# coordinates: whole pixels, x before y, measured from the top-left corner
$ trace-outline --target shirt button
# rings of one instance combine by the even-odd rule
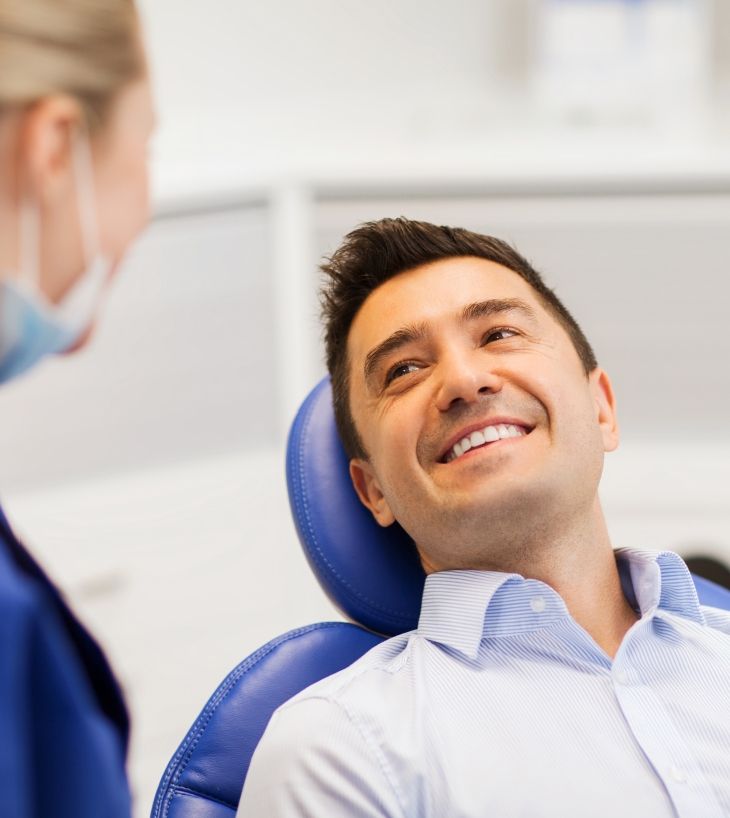
[[[623,685],[627,685],[629,682],[629,677],[626,671],[620,670],[615,673],[615,679],[619,684]]]
[[[672,778],[678,783],[682,783],[686,782],[687,778],[686,773],[682,769],[675,765],[670,768],[670,773]]]
[[[544,597],[538,597],[531,598],[530,602],[530,606],[533,612],[538,613],[542,613],[545,609],[546,605]]]

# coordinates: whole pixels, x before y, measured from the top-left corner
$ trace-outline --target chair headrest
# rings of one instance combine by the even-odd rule
[[[392,635],[413,629],[417,626],[425,577],[414,544],[397,522],[388,528],[380,527],[359,500],[351,484],[348,460],[336,429],[329,378],[325,378],[315,387],[302,404],[291,429],[287,449],[287,480],[290,503],[299,537],[310,565],[322,587],[333,602],[348,618],[379,634]]]

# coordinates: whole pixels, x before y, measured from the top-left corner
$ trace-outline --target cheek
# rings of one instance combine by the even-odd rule
[[[596,418],[595,406],[589,394],[585,394],[567,401],[563,417],[568,419],[568,423],[563,426],[563,434],[567,433],[574,459],[585,462],[602,460],[604,450],[602,433]]]
[[[421,434],[426,425],[429,408],[428,395],[424,390],[413,388],[402,394],[369,401],[363,397],[358,404],[357,397],[353,401],[353,414],[364,445],[373,463],[377,464],[378,477],[392,487],[399,486],[401,491],[416,480],[419,471],[418,446]]]
[[[129,246],[148,222],[150,213],[148,169],[144,157],[134,161],[129,162],[116,173],[108,175],[105,180],[99,196],[100,236],[102,251],[116,262],[120,261]]]
[[[378,463],[383,477],[389,482],[397,481],[409,470],[404,466],[412,460],[415,442],[410,433],[413,424],[408,422],[406,414],[398,411],[395,407],[390,407],[388,411],[380,414],[375,418],[370,430],[371,452],[374,461]]]

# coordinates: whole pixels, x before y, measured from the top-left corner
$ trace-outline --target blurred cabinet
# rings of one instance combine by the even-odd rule
[[[275,440],[276,381],[271,361],[275,342],[274,306],[271,285],[268,209],[264,206],[170,216],[156,221],[132,251],[118,277],[95,337],[85,350],[65,359],[51,360],[0,390],[0,489],[5,493],[90,479],[97,475],[142,469],[166,463],[269,447]]]

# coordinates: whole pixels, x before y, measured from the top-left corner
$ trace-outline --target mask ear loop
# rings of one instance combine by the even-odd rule
[[[99,227],[95,204],[94,174],[89,137],[85,131],[80,131],[73,144],[72,157],[74,168],[76,195],[82,245],[85,265],[89,265],[98,254],[100,249]],[[40,207],[27,193],[22,193],[19,214],[19,281],[34,292],[40,292]]]
[[[73,150],[73,160],[76,184],[76,194],[80,225],[81,237],[86,265],[90,265],[100,251],[100,240],[98,218],[96,210],[96,195],[94,183],[94,174],[89,135],[82,129],[74,141]]]
[[[111,266],[109,260],[104,257],[101,250],[100,235],[90,138],[85,130],[80,130],[74,142],[72,150],[72,159],[75,181],[76,196],[83,253],[85,257],[84,272],[56,307],[57,313],[68,326],[73,326],[81,332],[92,323],[104,297],[110,274]]]
[[[21,198],[19,216],[19,283],[36,292],[40,292],[40,209],[37,202],[33,202],[27,193],[22,193]]]

